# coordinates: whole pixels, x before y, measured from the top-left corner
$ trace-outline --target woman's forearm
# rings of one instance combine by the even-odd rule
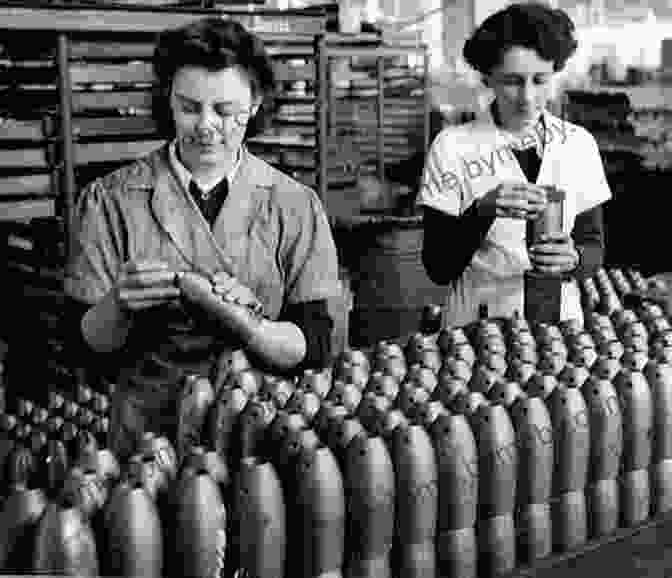
[[[82,318],[81,327],[83,337],[86,342],[96,353],[107,353],[120,349],[125,343],[131,328],[131,320],[120,308],[114,292],[110,291],[106,296],[88,310]]]
[[[579,255],[579,263],[574,272],[574,276],[579,280],[594,275],[603,264],[604,260],[604,248],[603,213],[602,208],[598,206],[577,216],[572,236]]]
[[[332,354],[332,336],[335,324],[329,310],[327,298],[316,300],[285,304],[279,316],[278,320],[292,323],[299,328],[305,338],[306,346],[306,352],[303,360],[292,370],[300,373],[306,369],[321,370],[331,365],[333,361]]]
[[[422,254],[423,265],[430,279],[435,283],[441,285],[447,285],[459,279],[466,268],[470,263],[476,251],[481,247],[494,220],[494,217],[480,215],[474,203],[459,217],[445,214],[430,208],[424,208],[424,236]]]

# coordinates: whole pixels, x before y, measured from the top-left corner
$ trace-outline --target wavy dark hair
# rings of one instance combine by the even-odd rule
[[[512,47],[521,47],[535,50],[540,58],[547,61],[552,61],[556,72],[562,70],[568,60],[576,51],[578,44],[575,37],[575,26],[567,14],[563,11],[538,2],[512,4],[486,18],[464,45],[463,55],[467,63],[480,73],[487,75],[502,62],[504,54]]]
[[[154,72],[157,80],[153,96],[152,111],[160,132],[166,138],[173,138],[175,134],[174,120],[170,106],[170,93],[174,76],[180,68],[187,66],[198,66],[213,71],[217,71],[233,67],[238,67],[245,71],[250,79],[253,96],[262,98],[261,105],[256,115],[250,119],[246,132],[246,138],[262,132],[268,125],[274,104],[275,80],[272,62],[261,39],[235,20],[225,20],[218,18],[203,18],[180,28],[163,31],[158,36],[153,57]]]

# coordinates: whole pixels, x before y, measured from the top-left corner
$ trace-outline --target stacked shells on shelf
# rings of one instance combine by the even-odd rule
[[[73,148],[72,159],[74,176],[78,189],[97,177],[155,149],[162,143],[152,116],[152,88],[154,77],[152,62],[154,36],[149,33],[136,33],[134,37],[121,42],[113,35],[83,33],[72,36],[68,42],[68,57],[66,74],[71,89],[70,100]]]
[[[319,89],[321,113],[319,136],[334,159],[327,164],[328,170],[320,174],[318,189],[322,196],[330,200],[335,196],[361,198],[361,205],[352,212],[371,209],[390,212],[400,208],[408,191],[405,185],[395,184],[388,177],[388,168],[427,151],[429,135],[429,99],[426,91],[428,58],[426,46],[420,44],[400,45],[383,42],[369,47],[336,45],[325,42],[319,48],[319,67],[326,72]]]
[[[244,573],[265,578],[335,576],[357,577],[494,576],[611,535],[620,528],[634,527],[672,508],[672,328],[666,302],[649,296],[665,294],[664,282],[650,283],[635,271],[609,269],[582,281],[585,320],[536,325],[517,315],[509,319],[485,318],[467,327],[438,329],[437,308],[427,307],[419,331],[402,342],[380,342],[370,351],[348,349],[324,372],[306,371],[295,380],[262,372],[240,350],[223,352],[211,377],[187,377],[180,401],[177,439],[172,442],[147,430],[129,459],[120,463],[107,448],[109,395],[80,385],[72,396],[53,394],[45,408],[11,396],[2,418],[0,440],[5,501],[0,512],[0,571],[71,573],[74,566],[87,575],[199,576]]]
[[[57,135],[55,117],[58,104],[57,77],[53,46],[50,42],[38,42],[28,47],[17,34],[6,33],[0,53],[0,90],[3,102],[0,113],[0,237],[0,250],[10,273],[20,270],[32,272],[40,264],[36,260],[39,251],[33,249],[38,243],[43,250],[49,245],[35,238],[38,227],[30,231],[29,223],[34,219],[41,227],[41,232],[52,226],[58,226],[60,210],[57,202],[58,192],[58,163],[55,154],[55,139]],[[57,243],[51,248],[49,257],[44,260],[45,266],[53,266],[59,259],[53,257]]]
[[[601,150],[605,155],[608,163],[612,152],[614,157],[619,154],[628,153],[639,158],[642,169],[648,170],[669,171],[672,128],[670,108],[657,97],[664,92],[651,88],[651,103],[646,105],[632,101],[626,93],[568,91],[566,100],[564,113],[569,120],[577,123],[586,128],[596,137]]]
[[[252,150],[279,168],[307,185],[318,189],[323,197],[359,195],[358,183],[361,176],[375,176],[381,162],[392,163],[407,159],[422,148],[425,112],[424,95],[424,68],[413,60],[418,55],[418,47],[411,47],[385,59],[382,79],[378,79],[377,50],[384,46],[377,35],[351,37],[327,34],[319,38],[302,39],[288,37],[284,44],[272,48],[281,64],[276,70],[280,89],[272,125],[266,132],[248,141]],[[377,137],[379,118],[378,107],[380,87],[383,91],[382,129],[385,143],[382,150],[378,150]],[[320,161],[325,163],[326,183],[319,183]],[[321,89],[319,75],[322,62],[327,70]],[[327,137],[322,143],[319,137],[320,132]],[[318,154],[320,147],[326,147],[322,155]],[[326,111],[324,118],[320,110]]]
[[[672,148],[672,109],[668,107],[649,107],[633,110],[633,123],[637,137],[641,140],[641,148],[644,159],[644,164],[647,168],[668,171],[672,168],[670,158],[670,152]]]
[[[57,68],[55,62],[55,38],[48,34],[27,44],[21,34],[6,31],[0,56],[0,90],[3,96],[0,117],[0,256],[0,270],[3,280],[3,300],[1,337],[7,344],[13,343],[12,354],[20,347],[19,340],[31,340],[30,355],[44,354],[43,359],[57,363],[63,344],[58,328],[61,311],[62,284],[65,253],[63,218],[64,206],[60,196],[58,150],[58,112]],[[44,373],[34,378],[40,383],[49,379]],[[23,375],[30,384],[32,378],[27,370]],[[14,307],[21,311],[20,316],[9,312]],[[34,336],[39,336],[44,341],[38,345]]]
[[[315,138],[314,75],[314,36],[309,34],[285,34],[274,38],[273,42],[265,41],[267,49],[274,59],[277,89],[272,117],[269,127],[261,134],[250,138],[247,144],[251,150],[279,169],[309,186],[314,186],[314,160],[316,143]]]
[[[0,91],[3,97],[0,118],[0,222],[55,217],[60,211],[56,199],[58,192],[58,172],[54,147],[55,125],[53,121],[58,104],[57,75],[53,51],[43,39],[28,46],[19,34],[6,33],[3,38],[0,56]]]

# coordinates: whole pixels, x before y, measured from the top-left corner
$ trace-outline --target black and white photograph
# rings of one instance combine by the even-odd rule
[[[0,0],[0,577],[143,578],[570,578],[672,578],[672,250],[672,217],[664,196],[672,191],[672,0]]]

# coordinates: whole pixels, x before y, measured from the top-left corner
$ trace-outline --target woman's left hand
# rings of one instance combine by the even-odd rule
[[[222,301],[245,308],[254,314],[259,315],[263,314],[263,305],[250,289],[234,277],[224,273],[219,273],[207,277],[191,271],[188,275],[190,281],[188,285],[194,291],[186,290],[180,283],[180,274],[178,274],[178,285],[182,290],[182,296],[192,303],[203,304],[200,298],[206,292],[210,294],[218,301]]]
[[[574,245],[572,238],[567,234],[561,233],[562,234],[547,235],[541,238],[539,242],[530,247],[528,251],[533,268],[537,271],[547,274],[562,274],[573,270],[579,265],[579,255]]]
[[[196,307],[210,318],[221,324],[246,343],[255,333],[263,318],[257,314],[253,304],[242,304],[240,298],[232,299],[220,294],[216,289],[216,285],[213,280],[197,273],[191,272],[185,272],[177,274],[177,285],[188,305]],[[229,290],[240,286],[237,281],[230,281],[232,285]]]
[[[219,272],[212,276],[211,280],[215,293],[219,295],[224,299],[235,304],[247,307],[257,314],[263,313],[263,305],[251,289],[244,285],[236,278],[223,272]]]

